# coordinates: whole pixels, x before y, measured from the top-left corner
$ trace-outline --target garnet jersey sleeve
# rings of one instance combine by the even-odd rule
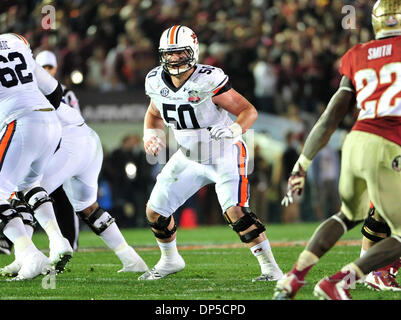
[[[351,49],[345,53],[341,59],[340,64],[340,74],[345,76],[351,80],[352,80],[351,62],[350,63],[352,53]]]

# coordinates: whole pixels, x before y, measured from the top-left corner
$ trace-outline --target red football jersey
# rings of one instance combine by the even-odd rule
[[[356,96],[357,106],[360,110],[357,121],[352,129],[364,131],[379,135],[389,140],[401,145],[401,36],[378,40],[373,40],[364,44],[358,44],[346,52],[341,61],[340,73],[348,77],[352,82],[356,91]]]

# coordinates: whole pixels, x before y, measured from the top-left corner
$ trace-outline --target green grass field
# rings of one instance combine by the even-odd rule
[[[238,236],[228,226],[217,226],[213,227],[201,227],[190,230],[179,229],[178,240],[180,251],[187,265],[183,271],[157,281],[137,281],[139,274],[131,273],[116,273],[122,267],[114,253],[108,250],[100,238],[88,231],[80,232],[79,251],[75,253],[66,271],[56,277],[55,282],[39,277],[30,281],[14,282],[1,278],[1,299],[24,300],[144,300],[271,300],[275,283],[252,283],[251,279],[259,274],[260,270],[257,262],[248,249],[240,245]],[[304,241],[308,240],[317,225],[311,224],[271,225],[266,228],[277,261],[285,273],[289,270],[304,247]],[[309,283],[297,294],[297,299],[306,300],[316,299],[312,293],[314,286],[318,280],[337,271],[344,265],[359,256],[360,245],[337,245],[313,268],[306,279]],[[153,235],[149,229],[124,229],[123,233],[128,241],[151,267],[158,261],[160,254],[155,242]],[[401,293],[371,291],[361,285],[357,285],[356,290],[352,290],[353,298],[359,300],[392,300],[401,298]],[[42,233],[36,233],[33,240],[41,250],[48,254],[47,237]],[[341,239],[357,240],[361,238],[358,226]],[[4,266],[13,260],[13,256],[0,255],[0,265]],[[296,242],[289,246],[277,246],[281,242]]]

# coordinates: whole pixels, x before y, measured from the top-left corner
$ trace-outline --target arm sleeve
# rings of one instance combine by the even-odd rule
[[[35,67],[34,72],[37,82],[38,86],[40,90],[45,96],[50,94],[55,91],[55,90],[59,84],[57,80],[54,78],[38,64],[35,61]]]
[[[53,106],[56,110],[58,108],[62,99],[62,89],[61,84],[58,83],[58,85],[55,90],[51,93],[45,96]]]
[[[212,91],[214,96],[218,95],[231,89],[231,83],[230,83],[228,75],[226,75],[222,69],[218,68],[214,71],[214,85],[215,85]]]
[[[216,93],[215,92],[214,96],[217,96],[225,92],[226,92],[232,88],[231,82],[228,80],[225,84],[225,85],[219,88],[218,89]]]

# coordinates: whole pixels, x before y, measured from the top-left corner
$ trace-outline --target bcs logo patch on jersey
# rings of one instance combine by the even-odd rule
[[[161,96],[166,97],[169,93],[169,89],[167,87],[163,87],[165,88],[161,89],[160,94]]]
[[[202,99],[199,97],[199,93],[197,91],[191,90],[188,93],[189,97],[188,98],[188,102],[197,103]]]

